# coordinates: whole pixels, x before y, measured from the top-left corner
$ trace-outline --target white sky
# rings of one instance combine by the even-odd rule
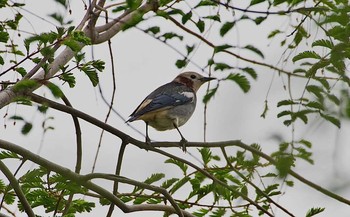
[[[219,141],[239,139],[248,144],[258,142],[264,151],[268,153],[277,149],[278,142],[271,137],[276,134],[286,140],[291,139],[291,129],[284,126],[275,116],[281,110],[275,108],[278,101],[287,98],[289,94],[282,89],[287,80],[283,80],[273,71],[267,68],[255,67],[258,74],[258,81],[252,81],[252,90],[246,95],[232,82],[221,83],[219,92],[208,106],[208,141]],[[182,57],[168,47],[137,30],[130,30],[114,36],[112,43],[116,66],[117,88],[115,107],[125,118],[132,112],[145,96],[159,86],[173,79],[180,72],[173,63]],[[311,165],[299,160],[295,171],[310,180],[345,197],[350,199],[349,182],[349,152],[347,131],[350,125],[345,121],[340,131],[330,124],[317,119],[310,121],[309,125],[298,124],[295,133],[296,139],[305,138],[312,141],[315,165]],[[47,133],[44,138],[44,144],[40,149],[41,156],[73,169],[75,161],[75,135],[70,116],[51,110],[47,116],[54,116],[54,120],[48,121],[56,129]],[[297,216],[304,216],[310,207],[326,207],[325,211],[317,216],[346,216],[350,211],[349,207],[323,195],[292,178],[296,186],[292,188],[283,187],[284,195],[275,199]],[[252,22],[245,22],[223,40],[231,40],[240,45],[253,44],[264,52],[266,59],[262,60],[253,54],[243,53],[247,57],[276,65],[283,52],[279,47],[279,40],[268,41],[266,36],[270,31],[287,25],[288,20],[282,20],[277,15],[257,28]],[[164,157],[131,147],[126,150],[122,175],[138,180],[143,180],[151,174],[156,172],[177,173],[173,168],[164,164]],[[10,106],[2,109],[0,115],[9,114],[27,114],[26,118],[37,123],[29,136],[20,136],[20,122],[14,127],[11,120],[3,119],[8,128],[1,126],[0,137],[21,145],[36,153],[39,148],[42,134],[40,126],[43,117],[34,111],[22,106]],[[98,89],[93,89],[85,75],[78,75],[75,89],[63,88],[74,107],[103,121],[108,109],[99,97]],[[106,132],[96,170],[98,172],[114,173],[114,169],[120,141]],[[83,145],[84,153],[82,174],[90,172],[100,133],[100,129],[81,121],[83,133]],[[202,87],[198,94],[198,101],[195,113],[188,123],[180,129],[188,141],[203,141],[203,106],[201,102],[206,87]],[[94,46],[94,55],[96,59],[106,60],[106,70],[99,74],[104,92],[108,98],[111,94],[111,72],[107,45]],[[43,6],[41,2],[27,0],[26,4],[29,11],[44,17],[50,10],[55,11],[50,2]],[[158,132],[150,128],[150,137],[155,140],[177,141],[180,137],[176,131]],[[113,113],[108,123],[143,141],[141,136],[125,124]],[[29,15],[30,25],[23,19],[23,24],[31,31],[31,24],[38,33],[55,27]],[[202,44],[192,59],[203,67],[212,51]],[[80,1],[71,1],[73,15],[66,15],[77,23],[84,12]],[[264,101],[271,82],[272,86],[268,97],[270,109],[265,120],[260,118],[264,105]],[[294,94],[298,95],[305,85],[305,80],[292,80]],[[105,214],[108,206],[94,209],[92,213],[80,216],[99,216]],[[173,153],[188,159],[194,159],[177,149],[168,149]],[[135,122],[131,125],[144,132],[144,122]],[[117,210],[113,216],[140,216],[140,213],[122,214]],[[145,212],[142,216],[162,216],[162,213]],[[187,70],[198,70],[194,65],[188,65]],[[217,72],[213,75],[222,79],[225,75]],[[155,24],[143,23],[141,27],[146,28]],[[208,36],[215,40],[214,29]],[[278,209],[275,216],[285,216]],[[240,64],[237,60],[225,59]],[[230,149],[232,155],[237,149]],[[164,28],[174,28],[170,24]],[[193,154],[194,149],[188,149]],[[342,189],[338,187],[346,184]],[[314,31],[310,25],[310,31]]]

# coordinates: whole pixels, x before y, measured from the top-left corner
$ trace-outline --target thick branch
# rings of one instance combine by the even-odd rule
[[[64,112],[69,114],[73,114],[82,119],[104,129],[105,130],[117,136],[123,140],[127,141],[142,149],[150,150],[149,145],[133,138],[123,132],[104,123],[95,118],[88,115],[80,111],[73,109],[52,101],[36,95],[32,94],[30,96],[32,100],[38,103],[44,103],[53,108]],[[207,143],[199,142],[189,142],[185,145],[188,147],[222,147],[235,146],[249,151],[262,157],[271,163],[275,165],[277,164],[273,158],[266,154],[258,150],[251,146],[245,144],[239,140],[233,140],[229,141],[225,141]],[[303,183],[330,197],[339,201],[346,204],[350,205],[350,200],[342,197],[306,179],[297,173],[292,170],[288,173]],[[151,144],[156,147],[179,147],[179,142],[156,142]]]
[[[123,17],[117,20],[120,20],[113,25],[106,31],[101,34],[102,35],[92,36],[92,34],[96,34],[94,31],[94,27],[90,26],[85,27],[83,31],[88,36],[92,38],[96,38],[96,41],[92,42],[96,44],[105,42],[122,30],[125,25],[126,24],[132,21],[135,17],[148,12],[154,8],[155,0],[149,1],[138,9]],[[76,52],[72,51],[71,49],[67,47],[58,55],[50,66],[50,70],[46,73],[42,70],[35,75],[32,79],[39,80],[45,80],[50,78],[54,76],[60,69],[60,67],[66,65],[74,56]],[[10,88],[0,92],[0,108],[4,107],[11,102],[17,96],[21,94],[17,92],[12,88]],[[80,42],[79,49],[81,49],[86,45]],[[27,91],[30,92],[34,91],[36,89],[32,89]],[[36,88],[40,88],[39,84]]]
[[[157,1],[155,0],[150,0],[142,6],[136,10],[130,13],[128,11],[121,15],[122,18],[118,18],[114,20],[111,22],[99,27],[96,27],[96,30],[102,32],[96,39],[95,43],[97,44],[105,42],[112,38],[115,35],[129,22],[136,18],[136,17],[141,16],[150,11],[155,9],[157,6]],[[103,32],[101,31],[106,30]]]
[[[17,145],[4,140],[0,140],[0,148],[16,153],[37,164],[46,168],[51,171],[53,171],[60,174],[68,179],[78,183],[87,188],[97,193],[108,200],[113,203],[126,213],[131,212],[150,210],[155,211],[162,211],[172,213],[177,213],[177,209],[171,206],[165,205],[152,205],[148,204],[140,205],[128,205],[124,204],[121,200],[110,192],[103,188],[89,181],[90,178],[98,177],[100,175],[89,174],[91,175],[82,175],[75,173],[67,168],[61,166],[52,162],[21,147]],[[190,213],[183,211],[181,212],[187,217],[193,217]],[[134,183],[128,179],[120,179],[119,181],[125,180],[125,183]],[[1,166],[1,160],[0,163],[0,169],[4,169]],[[33,215],[27,214],[30,216],[35,216],[33,213]],[[111,178],[115,175],[110,175]]]
[[[257,203],[242,193],[232,188],[232,187],[221,181],[206,171],[200,168],[194,164],[190,162],[168,153],[150,146],[146,143],[135,139],[131,137],[123,132],[88,115],[82,112],[66,106],[52,101],[44,98],[40,96],[33,94],[29,94],[32,100],[38,103],[44,103],[50,107],[63,111],[67,113],[76,115],[76,116],[96,125],[113,134],[117,136],[123,140],[133,144],[138,147],[144,149],[156,152],[165,156],[171,157],[171,158],[179,160],[199,171],[206,176],[211,179],[215,182],[223,186],[240,196],[244,199],[248,201],[266,214],[272,216],[271,214]],[[196,144],[194,143],[187,143],[186,146],[191,148],[191,144]],[[176,143],[176,147],[178,147],[180,143]]]

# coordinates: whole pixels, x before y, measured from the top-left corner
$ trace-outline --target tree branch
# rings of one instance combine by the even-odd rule
[[[124,183],[140,187],[146,189],[161,193],[169,201],[176,211],[176,212],[180,217],[184,217],[184,211],[180,209],[176,202],[175,201],[169,193],[163,188],[146,184],[147,183],[140,182],[120,176],[116,175],[97,173],[91,173],[93,174],[89,174],[85,175],[85,178],[89,180],[91,179],[100,178],[111,180],[118,182]],[[188,215],[192,216],[193,215],[189,213],[185,215]]]
[[[35,163],[59,174],[60,174],[68,179],[78,183],[87,188],[99,194],[113,203],[126,213],[133,212],[149,210],[152,211],[162,211],[172,213],[178,213],[179,210],[177,204],[173,201],[174,202],[169,201],[176,204],[177,208],[172,206],[164,205],[142,204],[144,205],[128,205],[124,203],[117,197],[105,189],[93,183],[89,180],[93,178],[102,178],[102,174],[95,174],[81,175],[74,172],[66,168],[52,162],[23,148],[22,147],[4,140],[0,139],[0,148],[16,153]],[[166,196],[167,192],[164,192],[161,188],[153,186],[149,186],[143,183],[140,183],[136,181],[124,178],[119,178],[112,174],[110,175],[103,177],[131,184],[134,183],[134,184],[138,183],[143,187],[148,187],[152,190],[153,189],[158,190]],[[185,211],[180,210],[183,215],[179,214],[181,216],[189,217],[193,217],[193,215]],[[0,168],[6,175],[6,171],[4,170],[2,161],[0,161]],[[13,186],[15,190],[19,197],[21,197],[21,193],[17,193],[15,184]],[[31,213],[26,213],[31,217],[35,217],[34,212],[32,216]],[[19,187],[16,178],[15,181]],[[8,173],[12,176],[11,172]],[[23,192],[22,195],[24,197]]]
[[[135,139],[126,134],[119,130],[110,126],[110,125],[104,123],[80,111],[74,109],[52,101],[31,93],[27,95],[34,101],[38,103],[44,103],[51,107],[62,111],[67,113],[76,115],[76,116],[96,125],[113,134],[120,138],[124,141],[132,144],[140,148],[152,151],[174,159],[176,159],[187,164],[188,165],[199,171],[204,175],[211,179],[215,182],[221,185],[240,196],[244,199],[248,201],[253,205],[266,214],[272,216],[271,214],[257,203],[242,193],[232,188],[232,187],[221,181],[206,171],[202,169],[194,164],[188,161],[166,152],[148,145],[148,144]],[[187,143],[186,146],[191,148],[191,144],[197,144],[195,143]],[[173,143],[178,147],[180,143]],[[162,143],[156,143],[156,145],[160,145]],[[203,143],[206,144],[211,144],[209,143]]]
[[[26,213],[29,217],[34,217],[36,216],[33,211],[24,194],[16,178],[2,161],[1,159],[0,162],[0,169],[7,178],[17,195]]]
[[[156,0],[150,0],[142,6],[136,10],[132,12],[126,16],[120,18],[119,22],[113,25],[106,31],[96,36],[90,34],[96,34],[93,27],[88,25],[82,30],[86,35],[91,38],[96,38],[96,41],[93,41],[93,43],[97,44],[105,42],[122,30],[125,25],[133,20],[137,15],[144,14],[154,9]],[[67,47],[57,56],[50,66],[50,70],[46,73],[43,69],[35,75],[32,79],[39,80],[46,80],[52,77],[59,71],[61,67],[65,65],[73,58],[76,53]],[[0,92],[0,108],[4,107],[11,102],[14,98],[23,93],[16,92],[13,87],[7,89]],[[82,43],[78,43],[79,45],[79,50],[83,48],[86,45]],[[35,88],[27,91],[27,92],[31,92],[40,87],[39,85]]]
[[[42,97],[34,94],[29,94],[30,98],[34,101],[38,103],[44,103],[53,108],[69,114],[73,114],[82,119],[104,129],[114,135],[115,135],[123,140],[127,141],[142,149],[150,150],[154,151],[155,150],[162,151],[158,149],[153,149],[153,147],[179,147],[179,142],[152,142],[152,148],[144,142],[135,139],[131,137],[123,132],[104,123],[95,118],[88,115],[80,111],[65,106]],[[274,165],[278,164],[273,158],[249,145],[245,144],[239,140],[231,140],[229,141],[225,141],[205,143],[201,142],[189,142],[185,145],[188,147],[230,147],[228,146],[235,147],[235,146],[249,151],[262,157]],[[330,197],[339,201],[346,204],[350,205],[350,200],[342,197],[306,179],[297,173],[292,170],[288,173],[303,183]],[[168,153],[162,152],[166,156],[168,156]]]

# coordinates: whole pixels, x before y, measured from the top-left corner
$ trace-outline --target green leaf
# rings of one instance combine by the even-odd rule
[[[323,93],[323,89],[321,87],[314,85],[308,85],[306,88],[307,91],[314,94],[316,96],[320,99],[323,99],[324,98],[322,94]]]
[[[324,211],[326,209],[324,208],[312,208],[309,210],[308,211],[306,215],[306,217],[311,217],[316,215]]]
[[[46,85],[49,89],[53,95],[53,96],[57,98],[61,98],[64,95],[62,91],[58,86],[51,82],[48,82]]]
[[[207,0],[202,0],[193,8],[196,8],[204,6],[217,6],[217,3],[215,1]]]
[[[90,65],[99,71],[102,72],[105,68],[105,62],[101,60],[95,60],[93,61],[87,62],[92,64]]]
[[[314,41],[312,44],[312,47],[318,46],[325,47],[331,49],[334,47],[333,41],[332,43],[330,40],[323,39],[319,39],[321,40]]]
[[[0,31],[0,42],[4,43],[8,43],[7,42],[9,39],[9,34],[6,32]]]
[[[290,111],[286,110],[284,111],[283,111],[277,114],[277,118],[279,118],[287,115],[291,115],[293,113]]]
[[[24,120],[23,117],[16,115],[14,115],[9,118],[12,120]]]
[[[226,78],[228,80],[230,80],[236,82],[243,91],[245,93],[247,93],[250,89],[251,85],[250,87],[250,82],[248,80],[245,76],[238,73],[233,73],[229,74]]]
[[[252,45],[248,45],[244,47],[244,48],[249,50],[255,53],[261,57],[264,58],[264,54],[257,48]]]
[[[85,212],[91,212],[93,207],[95,207],[95,203],[86,201],[81,199],[75,199],[77,200],[73,200],[71,205],[70,210],[74,210],[74,212],[82,213]]]
[[[148,200],[148,197],[144,197],[140,196],[138,197],[134,200],[133,204],[141,204]]]
[[[222,44],[224,45],[215,46],[214,51],[214,53],[218,53],[223,51],[227,49],[232,47],[233,46],[226,44]]]
[[[330,122],[339,128],[341,127],[341,123],[340,120],[332,116],[326,114],[320,113],[321,117]]]
[[[297,103],[292,100],[281,100],[283,101],[279,101],[277,104],[277,107],[289,105],[299,104]]]
[[[268,36],[268,39],[272,38],[281,33],[283,32],[278,29],[277,29],[275,30],[274,30],[271,32],[270,33]]]
[[[4,60],[0,55],[0,65],[4,65]]]
[[[298,61],[302,59],[310,58],[317,59],[321,59],[321,57],[314,51],[305,51],[301,53],[300,53],[293,57],[292,61],[294,62]]]
[[[343,42],[348,43],[349,38],[348,31],[347,29],[341,26],[337,25],[338,26],[335,26],[327,31],[327,36],[330,36],[338,40]]]
[[[233,67],[225,63],[215,63],[214,71],[219,71],[217,70],[223,71],[228,69],[232,69]]]
[[[141,5],[142,1],[143,0],[126,0],[127,5],[131,10],[135,10]]]
[[[170,163],[176,165],[182,170],[185,175],[188,168],[188,166],[184,163],[180,161],[173,159],[170,158],[166,160],[165,163]]]
[[[187,59],[185,58],[183,59],[178,59],[175,64],[177,67],[178,68],[180,69],[186,67],[187,63]]]
[[[16,70],[23,78],[27,73],[26,70],[22,67],[17,67]]]
[[[204,217],[208,212],[209,214],[209,209],[201,208],[200,209],[196,211],[193,213],[192,214],[197,217]]]
[[[182,16],[182,24],[186,24],[188,20],[190,20],[192,16],[192,11],[191,11],[187,13]]]
[[[0,159],[7,159],[9,158],[20,159],[20,156],[13,152],[9,151],[1,151],[0,154]],[[0,191],[1,193],[1,189]]]
[[[216,15],[211,15],[203,17],[204,19],[208,19],[213,20],[219,22],[221,22],[220,15],[218,14]]]
[[[0,8],[6,7],[7,5],[7,1],[9,0],[0,0]]]
[[[222,208],[217,208],[219,209],[215,209],[212,213],[212,214],[208,216],[210,217],[221,217],[225,215],[226,211],[226,209]]]
[[[144,181],[144,183],[148,184],[152,184],[152,183],[156,182],[165,177],[165,174],[161,173],[156,173],[154,174],[153,174]]]
[[[20,81],[13,86],[13,90],[16,91],[23,91],[33,88],[37,86],[37,81],[33,80],[26,79],[21,81]]]
[[[44,114],[46,113],[49,107],[46,105],[41,105],[39,106],[38,107],[38,111]]]
[[[72,88],[75,86],[76,82],[75,78],[73,74],[74,73],[64,73],[62,74],[61,74],[59,78],[68,83],[69,87]]]
[[[144,31],[144,32],[149,33],[150,32],[154,35],[158,34],[160,31],[160,27],[158,26],[154,26],[149,28],[145,30]]]
[[[336,104],[336,105],[340,105],[340,101],[338,97],[332,94],[327,94],[329,100]]]
[[[164,6],[173,1],[174,0],[159,0],[159,6]]]
[[[324,110],[324,106],[320,103],[315,101],[310,101],[312,102],[308,102],[307,104],[304,105],[311,108],[319,109],[320,110]]]
[[[254,21],[256,25],[260,25],[261,23],[267,19],[266,15],[265,17],[258,17],[254,19]]]
[[[239,69],[249,74],[253,79],[257,79],[257,74],[255,70],[253,68],[249,67],[244,67],[246,68],[241,68]]]
[[[164,41],[165,42],[170,39],[177,38],[181,41],[183,40],[183,36],[177,34],[173,32],[166,32],[168,33],[164,33],[161,37],[165,39],[163,39]]]
[[[289,172],[292,166],[294,166],[295,158],[293,156],[287,155],[288,156],[279,155],[276,160],[276,168],[279,172],[279,176],[281,177],[285,177]]]
[[[203,20],[199,20],[196,24],[197,27],[201,33],[203,33],[205,29],[205,22]]]
[[[312,146],[312,143],[309,141],[303,139],[297,142],[301,144],[302,144],[309,148],[313,147]]]
[[[71,38],[69,38],[63,41],[64,46],[65,45],[71,49],[72,51],[77,52],[81,50],[81,45],[75,40]]]
[[[264,2],[266,1],[264,0],[251,0],[250,5],[251,6]]]
[[[123,24],[125,25],[122,27],[123,32],[124,31],[130,28],[135,26],[143,20],[143,14],[141,13],[136,13],[129,22]],[[131,1],[133,0],[129,0]]]
[[[220,29],[220,36],[222,36],[222,37],[226,35],[234,26],[235,25],[235,21],[231,22],[228,22],[224,23]]]
[[[94,87],[97,86],[98,82],[99,84],[99,78],[97,72],[93,70],[87,70],[89,71],[84,71],[86,75],[87,75],[91,82]]]
[[[207,94],[203,97],[203,103],[207,104],[209,101],[215,94],[218,88],[217,86],[216,88],[210,89]]]
[[[27,135],[31,130],[33,126],[31,123],[27,122],[26,121],[21,130],[21,131],[23,135]]]
[[[188,55],[194,50],[195,46],[195,45],[192,46],[186,45],[187,55]]]
[[[180,179],[177,178],[173,178],[169,179],[163,182],[161,186],[162,188],[166,189],[170,187],[176,182]]]
[[[286,180],[285,182],[287,186],[292,187],[294,187],[294,182],[289,180]]]
[[[206,165],[211,161],[212,157],[212,153],[210,149],[208,148],[202,148],[197,150],[201,153],[199,154],[201,154],[204,165]]]
[[[172,188],[169,191],[170,194],[174,194],[177,190],[186,184],[190,179],[190,177],[186,176],[174,184]]]

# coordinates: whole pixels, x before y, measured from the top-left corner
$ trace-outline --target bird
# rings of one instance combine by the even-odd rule
[[[129,118],[126,122],[132,122],[138,120],[143,120],[146,125],[146,143],[149,144],[151,143],[148,132],[148,125],[159,131],[162,131],[176,129],[181,137],[180,143],[183,151],[186,152],[186,145],[187,141],[182,134],[179,128],[187,122],[195,110],[197,98],[196,93],[202,84],[217,78],[211,77],[205,77],[198,73],[191,71],[181,73],[170,82],[159,87],[149,94],[131,114]]]

